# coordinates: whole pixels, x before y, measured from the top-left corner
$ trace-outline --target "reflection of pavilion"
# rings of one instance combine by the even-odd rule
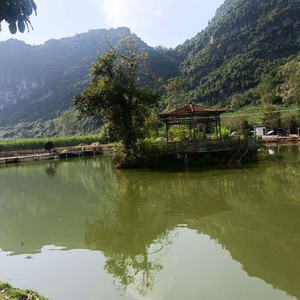
[[[173,196],[170,200],[169,204],[166,211],[169,221],[176,226],[176,221],[180,223],[185,222],[185,220],[199,219],[200,218],[217,215],[224,212],[232,210],[230,206],[226,201],[225,194],[226,194],[225,189],[224,182],[216,177],[215,185],[213,189],[209,188],[204,190],[203,186],[197,187],[191,187],[184,189],[186,193],[182,195],[182,190],[178,192],[178,197]],[[194,192],[197,191],[199,187],[201,190],[201,195]],[[184,198],[184,201],[181,200]]]

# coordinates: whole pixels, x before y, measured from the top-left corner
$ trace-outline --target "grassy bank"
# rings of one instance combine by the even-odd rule
[[[14,288],[9,284],[7,283],[1,283],[0,281],[0,300],[8,300],[6,299],[14,300],[37,300],[37,299],[42,300],[46,300],[48,299],[40,295],[36,292],[31,290],[22,290]]]
[[[292,125],[300,127],[300,110],[298,106],[294,104],[292,105],[288,105],[284,104],[280,105],[259,105],[251,104],[253,105],[245,106],[235,111],[229,112],[229,111],[221,115],[221,120],[222,126],[235,130],[238,130],[241,125],[241,120],[245,120],[253,127],[259,125],[271,123],[270,127],[274,126],[283,127],[287,128],[292,126]],[[291,124],[292,119],[296,124]]]

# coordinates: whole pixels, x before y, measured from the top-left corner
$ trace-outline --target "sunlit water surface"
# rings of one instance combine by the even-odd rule
[[[276,147],[261,151],[259,164],[239,169],[177,171],[173,170],[150,171],[144,170],[119,171],[113,168],[110,158],[102,157],[95,159],[40,163],[29,165],[10,166],[0,169],[0,280],[8,282],[17,287],[35,289],[51,299],[71,300],[82,299],[178,299],[267,300],[300,299],[300,148],[295,147]]]

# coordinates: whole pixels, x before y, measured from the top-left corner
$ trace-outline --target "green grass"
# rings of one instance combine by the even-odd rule
[[[22,290],[14,288],[9,284],[7,283],[1,283],[0,281],[0,300],[8,299],[13,300],[24,300],[28,299],[28,295],[32,295],[32,299],[34,300],[37,299],[41,300],[45,300],[48,299],[44,297],[33,291],[29,290]]]
[[[238,119],[243,118],[247,120],[249,124],[254,126],[259,125],[264,125],[264,114],[266,111],[263,106],[249,105],[251,106],[246,106],[236,111],[232,112],[228,112],[221,115],[221,123],[223,127],[231,128],[235,126]],[[276,111],[280,112],[281,118],[283,119],[289,116],[295,116],[297,119],[299,116],[299,107],[295,105],[273,105]]]
[[[24,139],[9,139],[0,141],[0,151],[12,151],[31,150],[44,149],[44,146],[47,142],[52,141],[55,147],[66,147],[75,146],[81,144],[86,144],[88,145],[94,142],[103,142],[103,137],[100,135],[91,135],[87,136],[78,136],[64,137],[46,138]]]

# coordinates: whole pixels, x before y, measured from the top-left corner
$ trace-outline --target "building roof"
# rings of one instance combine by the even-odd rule
[[[219,115],[222,113],[226,112],[226,109],[217,109],[205,107],[200,105],[194,104],[191,103],[180,108],[171,111],[167,113],[160,114],[160,117],[165,118],[182,118],[200,116],[212,116]]]

